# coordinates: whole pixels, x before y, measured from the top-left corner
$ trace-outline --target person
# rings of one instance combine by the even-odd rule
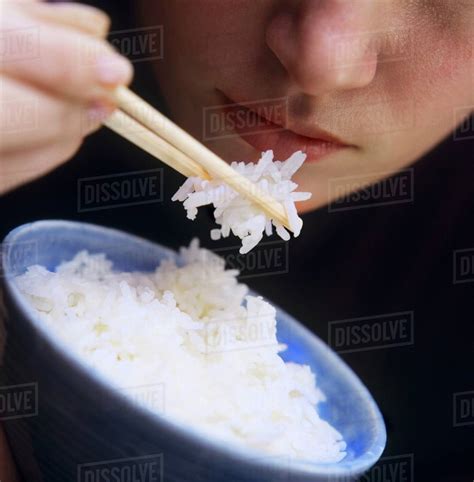
[[[203,130],[203,108],[238,103],[251,111],[251,102],[285,98],[286,119],[267,118],[268,122],[285,122],[283,128],[242,137],[223,132],[208,144],[225,159],[257,159],[261,150],[271,145],[277,158],[282,158],[301,148],[308,153],[308,161],[295,178],[301,189],[312,193],[311,201],[302,206],[302,210],[314,209],[330,202],[333,197],[344,193],[344,189],[329,191],[329,180],[340,177],[359,176],[368,184],[413,162],[451,132],[471,112],[474,101],[472,47],[474,17],[472,1],[462,2],[462,9],[453,1],[375,2],[364,0],[352,2],[334,0],[293,2],[238,2],[231,6],[211,0],[141,2],[142,20],[164,25],[166,56],[156,63],[159,85],[173,118],[190,133],[201,139]],[[7,49],[2,66],[2,99],[18,98],[36,104],[42,119],[41,126],[26,137],[20,132],[4,134],[0,149],[5,191],[46,172],[73,156],[84,137],[99,126],[101,117],[96,111],[111,112],[110,88],[118,83],[129,84],[132,70],[129,63],[110,52],[104,39],[108,28],[107,15],[87,7],[75,5],[48,5],[35,2],[9,2],[5,9],[2,28],[11,32],[36,25],[41,26],[40,40],[43,55],[28,61],[9,61]],[[86,131],[77,126],[87,109],[93,118]],[[2,122],[7,123],[8,109],[4,109]]]
[[[472,290],[453,292],[445,271],[452,269],[452,250],[474,246],[472,230],[465,225],[474,210],[472,192],[468,179],[473,144],[453,141],[452,133],[458,125],[468,123],[474,109],[474,3],[468,0],[410,1],[283,0],[223,2],[210,0],[136,2],[136,19],[140,27],[162,26],[164,55],[152,61],[163,106],[172,119],[226,160],[258,160],[261,151],[271,147],[279,160],[302,148],[308,160],[294,178],[302,191],[312,192],[312,199],[298,205],[306,223],[302,236],[290,244],[291,267],[283,280],[252,279],[253,287],[273,298],[318,332],[327,322],[377,313],[391,313],[410,309],[415,315],[417,329],[426,336],[417,345],[393,351],[366,352],[350,359],[380,403],[389,428],[389,448],[397,453],[413,452],[425,475],[452,477],[469,474],[461,452],[469,442],[449,426],[417,446],[409,427],[429,428],[440,407],[427,386],[439,382],[434,374],[426,374],[441,352],[450,360],[454,383],[443,392],[444,400],[467,384],[463,369],[471,353],[464,328],[469,316],[462,311],[472,298]],[[41,28],[41,57],[23,62],[1,62],[2,100],[31,100],[41,114],[41,121],[31,134],[4,131],[0,147],[1,191],[14,200],[22,195],[20,186],[49,172],[74,156],[86,136],[98,129],[101,121],[115,108],[111,92],[116,85],[129,85],[133,73],[129,63],[110,50],[105,40],[110,24],[105,13],[84,5],[53,5],[24,1],[5,4],[1,29]],[[417,189],[416,204],[413,192],[394,208],[379,207],[375,197],[367,210],[356,209],[354,193],[396,176],[402,171],[413,177],[407,189]],[[173,232],[176,215],[163,216],[159,242],[178,246],[178,235]],[[456,332],[442,332],[442,320],[457,313]],[[114,224],[140,230],[141,219],[115,220]],[[110,145],[109,158],[116,160],[124,144]],[[341,198],[348,200],[346,207],[331,215]],[[205,233],[207,225],[203,228],[192,226],[179,242],[191,232]],[[458,348],[457,353],[447,353],[443,340]],[[94,154],[86,145],[75,159]],[[8,124],[7,110],[1,109],[2,125]],[[438,458],[447,462],[441,470],[432,462]],[[416,386],[423,387],[415,401],[412,396]],[[232,114],[241,113],[242,126]],[[395,395],[386,377],[398,388]],[[317,312],[321,324],[311,320]],[[90,119],[84,131],[82,118]],[[69,196],[56,185],[60,196]],[[78,61],[84,51],[87,61]],[[425,213],[437,213],[436,220]],[[450,441],[457,440],[459,451]]]

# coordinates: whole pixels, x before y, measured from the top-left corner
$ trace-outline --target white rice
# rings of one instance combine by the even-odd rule
[[[36,264],[16,279],[17,286],[30,302],[46,326],[84,360],[92,369],[109,378],[112,383],[130,397],[142,396],[138,403],[220,439],[253,448],[260,453],[332,463],[344,458],[346,445],[340,433],[318,416],[316,405],[325,399],[324,394],[317,388],[315,376],[307,366],[284,362],[278,353],[286,348],[277,343],[275,309],[260,297],[249,296],[247,287],[236,280],[237,271],[225,270],[224,261],[211,252],[200,248],[196,240],[181,250],[182,267],[169,260],[164,262],[152,273],[131,273],[114,271],[111,262],[102,254],[78,253],[71,261],[63,263],[53,273]]]
[[[229,236],[230,232],[242,239],[241,254],[245,254],[255,247],[261,240],[264,234],[270,236],[275,228],[278,235],[285,240],[290,240],[290,235],[283,225],[273,219],[268,218],[255,204],[240,195],[227,185],[224,180],[204,180],[198,177],[192,177],[187,179],[171,200],[183,202],[189,219],[195,220],[199,207],[213,204],[216,223],[221,227],[211,230],[210,236],[214,240]],[[297,184],[291,181],[292,177],[305,161],[306,155],[301,150],[295,153],[285,161],[273,161],[273,151],[269,150],[263,153],[258,163],[232,162],[231,167],[236,171],[255,183],[261,190],[269,194],[284,205],[288,216],[290,227],[295,237],[300,234],[303,223],[296,210],[295,202],[307,200],[311,197],[311,193],[305,192],[296,192]]]

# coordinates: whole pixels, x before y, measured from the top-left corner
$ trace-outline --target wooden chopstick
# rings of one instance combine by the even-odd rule
[[[120,110],[116,110],[104,121],[104,125],[155,157],[159,158],[160,160],[187,177],[198,176],[204,179],[210,179],[209,175],[200,165],[153,132],[149,130],[129,115]]]
[[[157,157],[187,177],[198,176],[207,179],[211,178],[223,181],[244,197],[248,198],[260,207],[270,218],[274,219],[290,230],[287,213],[283,205],[246,178],[235,171],[224,161],[214,153],[126,87],[118,87],[115,92],[116,99],[121,110],[114,113],[104,124],[110,128],[152,155]]]

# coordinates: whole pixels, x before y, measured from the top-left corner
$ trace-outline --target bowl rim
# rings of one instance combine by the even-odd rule
[[[25,233],[46,228],[85,229],[92,234],[106,233],[154,249],[158,248],[173,257],[179,256],[177,252],[170,248],[137,235],[118,229],[85,222],[57,219],[48,219],[23,224],[10,231],[3,240],[2,245],[7,245],[7,249],[2,249],[1,263],[3,270],[3,283],[6,290],[24,317],[40,336],[82,376],[119,399],[142,417],[148,417],[158,426],[163,425],[166,430],[175,432],[190,442],[249,466],[278,470],[285,469],[297,476],[316,476],[339,477],[357,476],[370,468],[381,456],[385,448],[387,437],[385,424],[381,413],[375,401],[365,385],[343,359],[315,334],[277,305],[272,302],[273,306],[277,309],[278,317],[291,325],[292,331],[303,338],[312,350],[322,352],[332,365],[339,378],[353,386],[362,397],[371,416],[368,420],[372,424],[374,433],[369,450],[351,462],[322,463],[290,458],[289,463],[283,464],[280,456],[262,453],[255,449],[226,442],[207,434],[204,430],[191,427],[187,424],[161,414],[139,404],[135,404],[106,377],[99,372],[94,372],[82,361],[82,357],[68,349],[67,344],[54,335],[44,324],[29,305],[14,282],[15,275],[9,274],[7,261],[8,247]]]

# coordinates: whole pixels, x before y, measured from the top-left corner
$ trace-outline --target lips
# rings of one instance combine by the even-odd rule
[[[239,135],[243,140],[259,151],[273,150],[277,159],[285,159],[295,152],[301,150],[307,154],[306,162],[316,162],[331,154],[347,148],[354,147],[342,141],[314,125],[308,126],[299,125],[295,122],[290,122],[278,113],[278,109],[265,108],[264,103],[269,101],[262,101],[262,103],[252,102],[244,104],[234,102],[224,95],[225,100],[222,109],[224,114],[232,121],[229,125],[233,131]],[[292,126],[292,129],[287,128],[288,124]]]

